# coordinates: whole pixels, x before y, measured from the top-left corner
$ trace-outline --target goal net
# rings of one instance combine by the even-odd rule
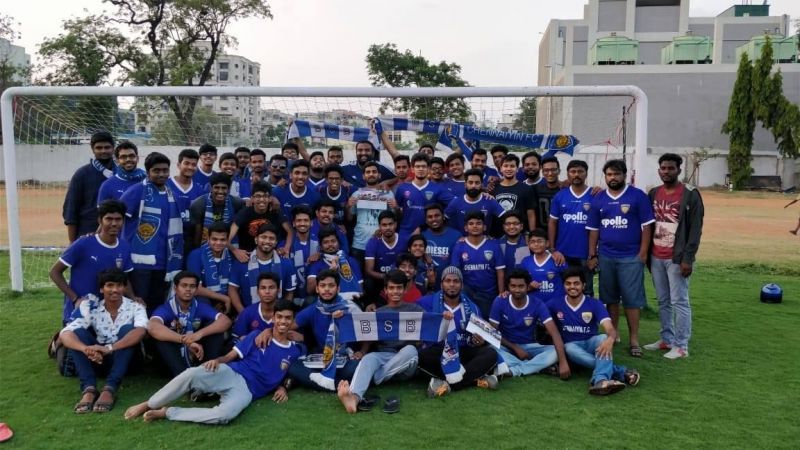
[[[355,139],[341,130],[375,133],[375,118],[383,124],[382,129],[400,152],[411,156],[423,144],[447,140],[453,150],[463,144],[488,150],[499,141],[516,152],[554,153],[564,165],[571,157],[583,159],[590,165],[589,184],[601,184],[599,169],[605,160],[621,156],[626,145],[628,161],[632,164],[635,102],[632,96],[600,90],[573,96],[545,97],[525,94],[535,88],[504,89],[464,88],[457,95],[420,96],[421,89],[399,89],[391,92],[399,97],[386,97],[386,92],[365,93],[371,89],[354,89],[353,96],[343,87],[326,94],[324,88],[304,96],[308,89],[287,89],[272,95],[258,95],[234,88],[216,88],[200,92],[207,95],[129,95],[83,95],[80,87],[64,95],[41,94],[34,88],[25,88],[18,94],[10,96],[10,117],[4,117],[4,147],[13,140],[14,169],[11,177],[4,167],[0,214],[0,265],[11,265],[10,276],[0,282],[0,290],[49,287],[48,270],[69,242],[61,211],[69,182],[76,170],[91,161],[90,137],[95,131],[109,130],[118,142],[126,140],[138,145],[140,168],[146,155],[154,150],[165,154],[175,163],[182,148],[195,148],[206,141],[218,147],[220,155],[238,147],[261,148],[268,156],[279,153],[291,122],[312,124],[312,134],[302,136],[309,153],[336,145],[344,148],[344,161],[354,160]],[[5,202],[9,182],[16,186],[16,210]],[[386,165],[393,166],[389,153],[380,149],[379,156]],[[520,137],[541,134],[539,145]],[[494,139],[499,135],[516,136],[519,142]],[[17,244],[10,240],[16,223],[19,231]],[[445,158],[451,150],[437,150],[436,155]],[[8,166],[9,153],[5,147],[3,165]],[[575,147],[570,146],[572,136],[581,142]],[[21,258],[10,257],[19,246]],[[22,277],[12,284],[15,271]],[[380,141],[373,133],[367,139]],[[7,133],[9,120],[14,131]],[[490,155],[488,165],[495,166]],[[408,125],[393,126],[395,122]]]

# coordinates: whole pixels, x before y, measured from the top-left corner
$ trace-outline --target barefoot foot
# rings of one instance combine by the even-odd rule
[[[124,419],[129,420],[140,416],[146,412],[150,410],[146,402],[142,402],[142,403],[132,406],[127,409],[124,414]]]
[[[162,419],[166,418],[166,413],[167,407],[163,407],[155,410],[150,410],[144,413],[143,418],[145,422],[151,422]]]
[[[359,402],[358,396],[352,393],[350,390],[349,382],[345,380],[341,380],[338,386],[337,393],[338,397],[348,413],[353,414],[357,413],[358,400]]]

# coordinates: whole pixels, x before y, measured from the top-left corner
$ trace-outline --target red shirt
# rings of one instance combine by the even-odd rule
[[[657,189],[653,203],[653,208],[656,221],[655,226],[652,253],[654,257],[661,259],[671,259],[673,255],[673,251],[675,236],[677,230],[680,211],[680,204],[684,189],[683,184],[678,183],[674,191],[668,194],[663,185]]]

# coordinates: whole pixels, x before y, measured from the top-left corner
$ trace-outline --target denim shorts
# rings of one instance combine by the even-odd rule
[[[599,289],[601,301],[605,304],[617,304],[621,302],[625,308],[643,308],[646,304],[644,285],[644,265],[638,256],[619,258],[608,257],[599,255]]]

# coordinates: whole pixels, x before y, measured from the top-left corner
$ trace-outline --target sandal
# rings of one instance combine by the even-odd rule
[[[383,406],[383,412],[389,414],[393,414],[399,412],[400,402],[399,398],[395,396],[389,396],[386,400]]]
[[[629,349],[629,353],[631,357],[641,358],[643,355],[641,346],[637,345],[631,345]]]
[[[633,369],[627,369],[624,374],[624,380],[627,385],[632,386],[637,386],[640,380],[640,376],[639,372]]]
[[[96,388],[86,388],[82,393],[82,400],[84,395],[88,393],[92,393],[92,401],[80,401],[74,406],[74,412],[77,414],[85,414],[91,412],[97,398],[98,394]]]
[[[380,400],[380,396],[371,394],[366,394],[359,402],[357,406],[358,411],[366,412],[367,411],[371,411],[374,407]]]
[[[113,408],[115,404],[116,400],[115,394],[113,390],[107,387],[103,388],[103,393],[108,393],[111,397],[111,401],[96,401],[92,410],[97,413],[105,413],[110,412]]]
[[[612,380],[603,380],[596,383],[590,387],[589,392],[591,395],[595,395],[602,396],[609,395],[617,392],[625,388],[625,384],[618,381]]]

